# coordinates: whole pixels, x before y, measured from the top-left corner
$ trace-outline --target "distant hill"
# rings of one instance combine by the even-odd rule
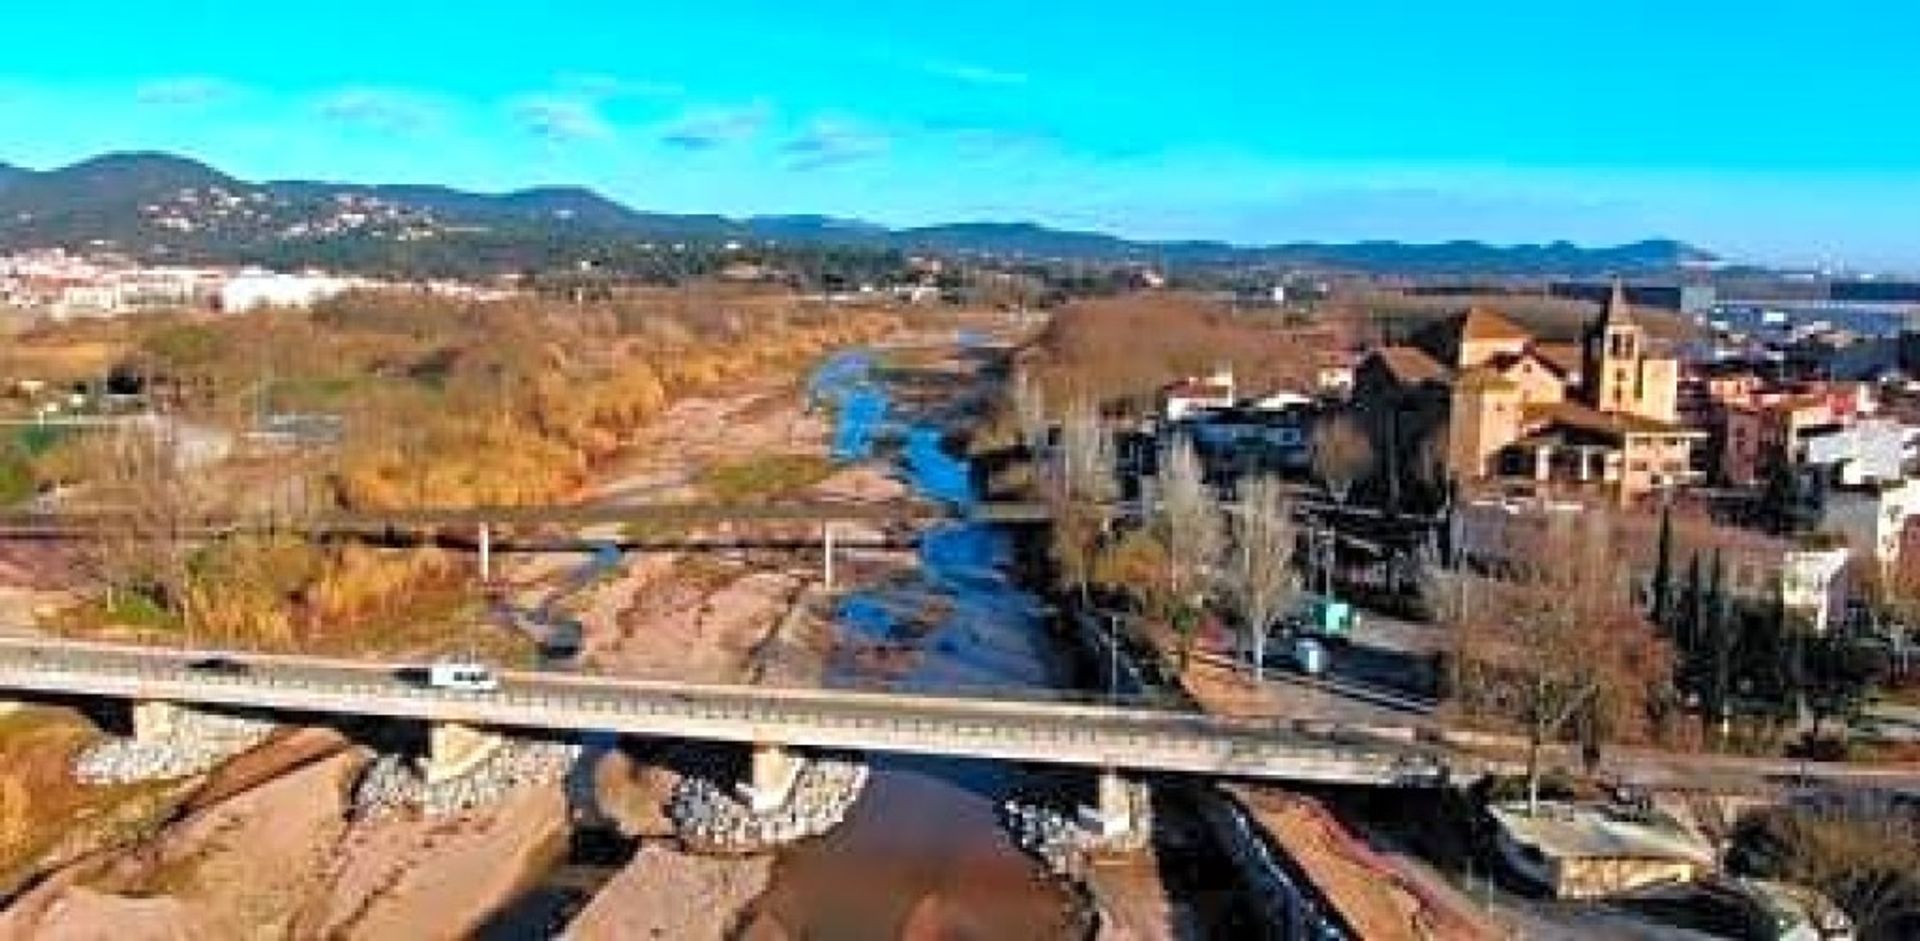
[[[373,270],[510,269],[555,263],[568,258],[630,256],[651,242],[719,243],[729,241],[1007,259],[1165,265],[1307,267],[1372,273],[1581,275],[1658,273],[1714,257],[1680,241],[1654,240],[1607,248],[1584,248],[1564,242],[1504,247],[1468,241],[1429,245],[1379,242],[1248,247],[1208,241],[1147,242],[1026,223],[970,222],[896,230],[856,220],[812,215],[731,217],[643,212],[581,187],[546,187],[486,195],[433,185],[384,185],[306,181],[244,182],[194,160],[159,152],[105,155],[63,168],[38,172],[0,165],[0,248],[109,246],[141,257],[239,263],[317,264]]]

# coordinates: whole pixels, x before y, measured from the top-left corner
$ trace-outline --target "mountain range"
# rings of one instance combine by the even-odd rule
[[[581,187],[545,187],[488,195],[432,185],[373,185],[307,181],[245,182],[191,159],[162,153],[109,154],[55,170],[36,171],[0,164],[0,250],[40,247],[111,248],[142,258],[205,262],[331,264],[351,267],[432,269],[466,255],[522,267],[655,241],[775,243],[779,245],[1049,261],[1169,265],[1310,267],[1373,273],[1563,274],[1652,273],[1715,260],[1708,252],[1672,240],[1652,240],[1590,249],[1565,242],[1501,247],[1473,241],[1415,244],[1386,241],[1345,244],[1301,243],[1252,247],[1209,241],[1150,242],[1026,223],[974,222],[901,229],[823,215],[733,217],[643,212]]]

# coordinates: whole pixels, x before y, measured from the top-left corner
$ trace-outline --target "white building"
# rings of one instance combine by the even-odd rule
[[[1810,432],[1804,439],[1804,463],[1824,469],[1828,480],[1841,486],[1863,486],[1871,483],[1902,480],[1916,455],[1916,442],[1920,440],[1920,430],[1887,419],[1865,419],[1848,426]]]
[[[1231,369],[1222,369],[1207,377],[1191,377],[1169,386],[1162,391],[1163,417],[1167,422],[1178,422],[1200,411],[1231,408],[1237,403],[1235,378]]]
[[[242,313],[268,307],[308,308],[319,302],[339,295],[354,287],[355,283],[347,279],[323,275],[296,275],[259,271],[249,271],[233,277],[222,288],[220,295],[220,309],[229,313]]]
[[[1822,499],[1818,529],[1844,537],[1855,552],[1863,557],[1870,558],[1885,568],[1899,559],[1902,533],[1908,518],[1920,512],[1920,480],[1900,479],[1893,482],[1877,482],[1857,487],[1839,488],[1828,491]]]

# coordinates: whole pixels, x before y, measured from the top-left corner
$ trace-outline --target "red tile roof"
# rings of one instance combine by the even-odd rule
[[[1532,334],[1491,309],[1475,306],[1458,318],[1458,332],[1461,341],[1513,340],[1527,340],[1532,338]]]
[[[1431,381],[1445,382],[1450,379],[1450,371],[1424,350],[1411,346],[1386,346],[1375,349],[1371,355],[1383,364],[1396,381],[1403,385],[1414,385]]]

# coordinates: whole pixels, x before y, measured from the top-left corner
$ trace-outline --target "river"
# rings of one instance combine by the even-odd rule
[[[846,821],[829,835],[783,852],[771,887],[756,907],[798,937],[898,938],[909,925],[924,937],[1002,939],[1073,937],[1087,932],[1091,917],[1080,901],[1010,840],[998,814],[1001,801],[1014,794],[1058,790],[1072,781],[1002,763],[874,755],[868,788]],[[1008,534],[992,526],[960,522],[940,525],[923,533],[913,576],[852,592],[839,603],[837,623],[853,644],[880,643],[911,654],[884,660],[841,655],[828,669],[831,686],[936,692],[998,688],[1037,695],[1077,685],[1072,659],[1049,631],[1043,601],[1020,588],[1013,571],[1014,547]],[[975,483],[968,463],[946,451],[943,409],[918,408],[892,397],[872,357],[850,352],[833,358],[815,376],[813,396],[832,405],[837,416],[836,457],[845,461],[892,457],[905,480],[925,499],[959,505],[975,499]]]

